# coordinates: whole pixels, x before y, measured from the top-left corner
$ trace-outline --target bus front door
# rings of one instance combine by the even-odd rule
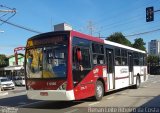
[[[132,53],[128,53],[128,58],[129,72],[129,83],[130,85],[134,83],[133,70],[133,54]]]

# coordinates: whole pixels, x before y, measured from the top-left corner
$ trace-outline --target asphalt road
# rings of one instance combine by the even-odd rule
[[[8,91],[9,92],[7,96],[0,97],[0,112],[4,113],[8,113],[4,110],[13,111],[16,113],[67,113],[83,113],[87,112],[89,113],[106,112],[110,112],[114,113],[121,112],[139,112],[144,113],[155,112],[159,113],[160,111],[160,75],[155,75],[157,76],[150,76],[148,80],[149,81],[144,82],[139,89],[133,89],[127,88],[105,94],[105,95],[101,101],[95,101],[91,98],[79,101],[71,101],[67,102],[65,101],[55,102],[51,101],[51,102],[42,101],[38,101],[28,100],[25,94],[26,94],[25,90],[22,88],[17,89]]]

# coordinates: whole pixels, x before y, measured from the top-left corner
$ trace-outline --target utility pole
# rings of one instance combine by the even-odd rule
[[[92,21],[89,21],[88,24],[87,29],[89,30],[91,37],[93,34],[93,30],[94,32],[95,28],[93,25]]]
[[[1,10],[0,8],[0,12],[11,12],[12,13],[17,11],[15,9],[11,10]]]
[[[15,8],[11,8],[3,5],[0,5],[0,7],[4,8],[2,9],[0,9],[0,12],[5,12],[3,13],[7,12],[16,13],[16,9]]]
[[[16,9],[14,8],[12,9],[8,7],[1,5],[0,6],[0,7],[4,7],[8,9],[0,9],[0,13],[16,13]],[[3,33],[5,31],[1,30],[0,29],[0,33]],[[8,17],[8,19],[9,19],[9,18]],[[6,21],[7,21],[7,20],[6,19]]]

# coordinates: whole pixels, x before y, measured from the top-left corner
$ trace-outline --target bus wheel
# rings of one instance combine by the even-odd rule
[[[104,87],[102,82],[101,81],[97,81],[96,83],[95,94],[95,100],[99,101],[100,100],[101,100],[104,94]]]

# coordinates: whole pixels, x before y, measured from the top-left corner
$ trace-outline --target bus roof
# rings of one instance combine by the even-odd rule
[[[82,38],[87,39],[89,40],[98,42],[110,45],[117,47],[118,47],[130,50],[143,53],[146,53],[146,51],[144,51],[131,47],[125,45],[110,41],[102,39],[101,38],[88,35],[75,31],[70,31],[73,33],[71,34],[75,34],[72,36],[77,36]]]
[[[71,32],[71,36],[73,36],[85,39],[97,42],[102,43],[104,43],[104,40],[103,40],[98,37],[91,36],[86,34],[82,33],[72,30]]]
[[[36,38],[42,37],[47,35],[50,36],[48,35],[61,34],[69,34],[69,32],[72,37],[74,37],[72,36],[78,37],[89,40],[94,41],[100,43],[107,44],[113,46],[122,48],[130,50],[139,52],[144,53],[146,53],[146,51],[138,50],[140,49],[135,49],[135,48],[124,45],[114,42],[102,39],[100,37],[96,37],[92,36],[82,33],[72,30],[70,31],[57,31],[44,33],[34,36],[28,39],[28,40],[32,39],[30,40],[34,39],[38,39]]]
[[[144,53],[146,53],[146,51],[144,51],[131,47],[117,43],[106,40],[104,40],[104,43],[110,45],[117,47],[118,47],[130,50],[139,52]]]
[[[52,32],[48,32],[36,35],[29,38],[28,40],[32,40],[40,38],[47,36],[58,34],[67,34],[68,32],[68,35],[70,31],[54,31]]]

